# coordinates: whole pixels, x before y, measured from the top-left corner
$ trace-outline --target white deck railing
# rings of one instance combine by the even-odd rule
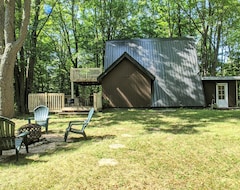
[[[44,105],[48,107],[50,112],[60,112],[64,106],[64,99],[65,97],[64,93],[37,93],[35,94],[29,94],[28,97],[28,108],[30,112],[33,112],[34,108],[38,106],[39,105]]]
[[[40,105],[44,105],[48,107],[50,112],[62,112],[62,111],[65,107],[65,98],[67,98],[64,93],[34,93],[28,95],[28,108],[30,112],[33,112],[34,108]],[[101,92],[99,92],[93,94],[93,105],[96,111],[98,111],[102,109],[102,96]],[[73,105],[73,110],[79,110],[80,107],[83,107],[76,103],[76,105]],[[69,105],[67,105],[68,107],[69,109]]]

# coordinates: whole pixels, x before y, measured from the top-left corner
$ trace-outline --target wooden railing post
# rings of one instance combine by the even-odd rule
[[[49,93],[45,92],[44,97],[44,105],[48,106],[48,94]]]
[[[98,111],[102,110],[102,93],[100,92],[96,93],[93,93],[93,100],[94,110]]]

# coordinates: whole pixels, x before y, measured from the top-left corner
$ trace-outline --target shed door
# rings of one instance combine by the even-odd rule
[[[216,86],[216,102],[218,107],[223,108],[229,107],[228,106],[228,84],[226,83],[218,83]]]

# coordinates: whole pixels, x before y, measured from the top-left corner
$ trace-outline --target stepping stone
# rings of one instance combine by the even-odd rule
[[[133,135],[127,134],[123,134],[120,136],[125,137],[133,137]]]
[[[118,161],[114,159],[106,158],[104,158],[98,161],[99,166],[114,166],[118,164]]]
[[[125,145],[121,144],[112,144],[108,146],[113,149],[125,148]]]

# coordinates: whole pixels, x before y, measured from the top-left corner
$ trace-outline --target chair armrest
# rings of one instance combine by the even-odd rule
[[[71,121],[70,120],[69,125],[77,124],[81,124],[85,122],[87,120],[79,120],[75,121]]]
[[[69,124],[80,124],[86,121],[87,120],[78,120],[74,121],[69,121]]]
[[[21,137],[25,137],[29,134],[31,133],[28,131],[26,131],[21,133],[17,136],[16,135],[17,138]]]
[[[68,125],[68,128],[66,128],[70,130],[72,126],[77,125],[82,125],[87,121],[85,120],[78,120],[74,121],[70,121]]]

